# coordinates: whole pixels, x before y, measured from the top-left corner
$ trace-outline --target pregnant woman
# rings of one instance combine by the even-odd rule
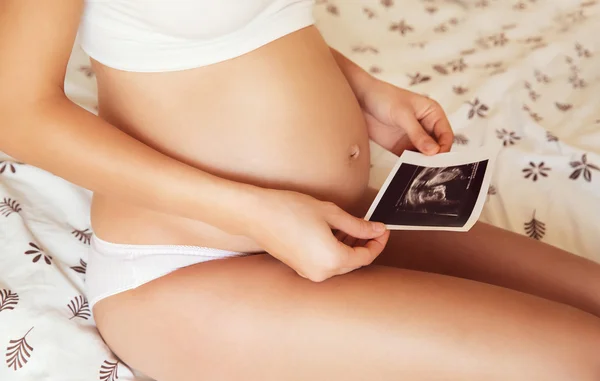
[[[429,155],[449,150],[453,135],[444,113],[434,101],[379,81],[327,45],[312,22],[312,0],[111,0],[1,0],[0,9],[0,151],[94,191],[91,214],[94,235],[89,260],[86,289],[99,331],[108,345],[124,362],[159,381],[216,380],[272,381],[435,380],[599,380],[600,369],[600,266],[545,244],[480,223],[468,233],[388,232],[383,226],[360,219],[375,194],[367,188],[369,169],[369,138],[397,154],[413,147]],[[91,56],[98,83],[99,117],[67,100],[63,87],[67,62],[78,30],[84,50]]]

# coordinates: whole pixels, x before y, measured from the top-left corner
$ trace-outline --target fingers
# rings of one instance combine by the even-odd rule
[[[340,267],[344,269],[342,273],[348,272],[361,267],[371,264],[384,249],[390,236],[390,231],[386,231],[383,235],[370,240],[363,246],[350,247],[341,242],[338,242],[338,246],[343,252],[343,260]]]
[[[394,124],[403,128],[413,145],[421,152],[428,155],[434,155],[440,151],[440,146],[426,131],[413,114],[407,115],[401,115],[402,110],[397,109],[396,113],[393,118]]]
[[[432,128],[434,136],[436,137],[437,141],[440,146],[440,153],[449,152],[451,148],[453,143],[454,135],[451,127],[449,122],[442,109],[438,106],[440,115],[437,119]]]
[[[341,231],[338,230],[334,232],[334,234],[335,238],[339,240],[341,242],[343,242],[348,236],[347,234]]]
[[[357,241],[359,240],[355,238],[350,236],[347,236],[342,242],[346,245],[352,247],[358,246],[357,245]]]
[[[384,224],[365,220],[351,215],[331,202],[320,202],[320,218],[326,222],[334,231],[321,232],[313,242],[316,246],[308,245],[312,247],[310,254],[303,253],[303,256],[293,256],[297,258],[305,258],[292,266],[298,274],[314,282],[321,282],[333,276],[343,274],[369,264],[382,252],[389,237],[389,233]]]
[[[440,145],[440,153],[449,152],[451,149],[453,143],[454,137],[452,130],[448,130],[441,133],[437,138]],[[447,120],[445,123],[448,124]]]
[[[378,237],[385,233],[386,229],[385,225],[379,222],[366,221],[366,220],[353,216],[332,203],[324,203],[324,207],[326,210],[324,214],[326,220],[331,227],[340,231],[352,237],[362,239],[370,239]]]
[[[430,103],[426,110],[429,110],[422,115],[416,116],[422,126],[427,132],[435,137],[440,147],[439,153],[449,152],[452,146],[454,135],[449,122],[441,106],[436,102],[432,100],[428,100]]]
[[[370,240],[366,239],[358,239],[350,236],[345,233],[338,231],[334,233],[334,235],[337,240],[351,247],[361,246],[362,247],[366,245],[366,243]]]
[[[358,240],[359,241],[365,241],[363,240],[359,240],[343,232],[339,231],[337,231],[334,235],[337,240],[347,245],[352,247],[356,245]]]
[[[340,241],[336,234],[336,239],[331,239],[330,243],[320,247],[321,248],[313,259],[314,261],[304,266],[297,266],[293,267],[299,275],[314,282],[322,282],[334,276],[347,273],[372,263],[383,250],[390,236],[390,232],[386,231],[385,233],[373,239],[367,240],[358,240],[353,248],[346,243]],[[351,237],[346,237],[346,239],[357,240]],[[359,246],[358,242],[365,242]]]

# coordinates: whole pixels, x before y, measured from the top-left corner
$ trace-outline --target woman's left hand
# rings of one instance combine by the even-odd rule
[[[375,142],[398,156],[406,149],[417,150],[428,155],[449,151],[453,142],[453,133],[448,120],[441,106],[435,100],[394,86],[381,80],[374,79],[368,82],[367,88],[361,89],[362,96],[361,104],[368,128],[369,137]]]

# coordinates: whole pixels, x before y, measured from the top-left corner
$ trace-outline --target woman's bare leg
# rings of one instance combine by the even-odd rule
[[[467,233],[419,231],[393,231],[385,250],[375,262],[376,264],[444,274],[483,282],[510,288],[574,306],[600,317],[600,264],[594,262],[524,236],[482,223],[478,223]],[[370,188],[356,215],[364,216],[377,191]]]
[[[101,301],[94,309],[97,324],[105,340],[125,362],[160,381],[235,380],[245,381],[418,380],[495,380],[594,381],[600,378],[600,319],[574,308],[518,292],[477,282],[435,274],[378,266],[371,266],[317,284],[298,276],[289,268],[266,254],[207,262],[182,269],[133,290]]]

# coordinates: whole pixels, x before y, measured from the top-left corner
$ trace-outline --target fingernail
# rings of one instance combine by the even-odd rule
[[[376,223],[374,226],[374,230],[378,232],[384,232],[386,229],[385,225],[381,223]]]
[[[425,144],[425,148],[426,152],[431,153],[436,153],[438,152],[440,147],[435,143],[430,141]]]

